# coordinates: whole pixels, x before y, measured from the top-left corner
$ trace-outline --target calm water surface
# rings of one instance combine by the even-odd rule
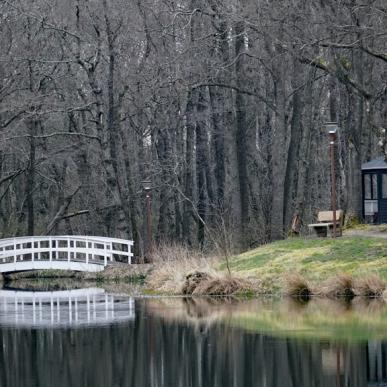
[[[279,301],[261,300],[238,302],[231,300],[132,297],[119,293],[97,288],[36,292],[4,290],[0,292],[0,386],[20,387],[87,386],[93,387],[124,386],[160,386],[171,387],[210,386],[315,387],[349,386],[354,387],[387,386],[387,311],[384,304],[357,300],[350,304],[319,300],[303,304],[290,300]]]

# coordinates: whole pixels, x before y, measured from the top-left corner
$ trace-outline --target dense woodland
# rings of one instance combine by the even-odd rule
[[[142,181],[150,179],[152,186],[152,227],[155,241],[182,242],[194,247],[209,248],[215,243],[234,249],[244,249],[288,235],[293,217],[298,214],[304,226],[321,210],[330,207],[329,140],[323,125],[327,121],[338,121],[340,127],[337,148],[338,205],[355,218],[361,213],[360,163],[373,157],[387,155],[386,119],[387,115],[387,8],[384,0],[67,0],[0,0],[0,235],[91,234],[133,238],[140,254],[146,239],[146,207]]]

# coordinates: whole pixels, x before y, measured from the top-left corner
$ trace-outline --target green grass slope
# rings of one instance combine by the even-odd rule
[[[335,275],[345,273],[357,277],[372,273],[378,273],[382,278],[387,279],[387,239],[375,237],[349,236],[335,239],[327,238],[309,239],[293,238],[269,244],[231,258],[230,265],[233,274],[245,277],[252,277],[260,279],[264,285],[273,290],[280,287],[280,283],[286,273],[297,272],[303,275],[306,279],[319,282]],[[224,269],[224,263],[221,268]]]

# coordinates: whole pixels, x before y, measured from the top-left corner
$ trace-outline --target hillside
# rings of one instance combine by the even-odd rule
[[[265,288],[275,290],[281,287],[285,274],[296,272],[311,281],[320,282],[330,277],[340,274],[349,274],[356,278],[373,273],[377,274],[387,280],[387,239],[376,237],[354,235],[333,239],[313,239],[293,238],[265,245],[237,256],[231,258],[230,263],[231,270],[234,275],[251,278],[259,279]],[[221,263],[220,269],[225,269],[225,264]]]

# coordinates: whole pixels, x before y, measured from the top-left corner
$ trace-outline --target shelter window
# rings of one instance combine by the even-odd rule
[[[365,174],[364,177],[365,198],[366,199],[378,199],[377,179],[377,175],[375,174]]]
[[[387,199],[387,174],[382,174],[382,197],[383,199]]]

